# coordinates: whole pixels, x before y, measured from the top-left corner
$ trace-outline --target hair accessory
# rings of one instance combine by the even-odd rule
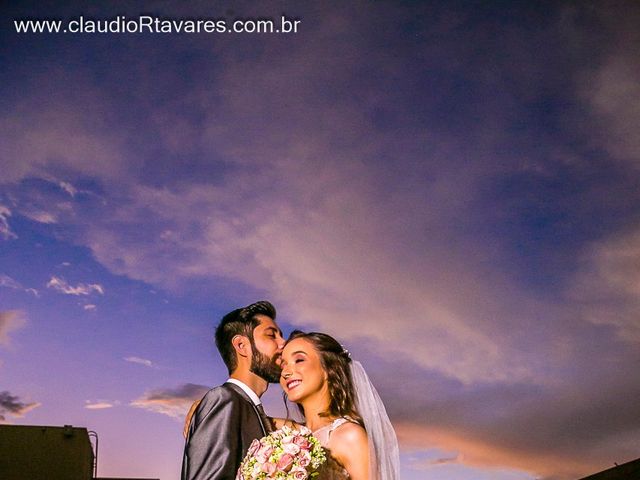
[[[351,359],[351,355],[348,349],[346,349],[342,344],[341,346],[343,350],[341,353],[341,354],[349,359]]]

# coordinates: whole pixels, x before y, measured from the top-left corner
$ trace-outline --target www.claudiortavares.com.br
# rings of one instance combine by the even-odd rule
[[[176,20],[143,15],[131,19],[122,15],[108,19],[94,19],[81,16],[75,19],[68,20],[50,19],[26,19],[14,20],[15,32],[22,33],[298,33],[301,20],[282,16],[276,20],[269,18],[252,18],[228,20],[223,18],[219,19],[184,19]]]

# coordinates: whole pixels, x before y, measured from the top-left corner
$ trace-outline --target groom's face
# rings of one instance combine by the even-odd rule
[[[264,315],[257,315],[256,317],[260,323],[253,331],[252,348],[252,358],[250,371],[271,383],[278,383],[281,374],[280,359],[285,342],[281,332],[274,320]]]

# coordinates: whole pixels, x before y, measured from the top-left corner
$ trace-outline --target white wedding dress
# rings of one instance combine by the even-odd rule
[[[331,452],[328,447],[329,440],[332,432],[340,426],[353,420],[343,417],[334,420],[331,424],[322,427],[312,433],[317,438],[324,449],[328,460],[321,466],[317,480],[346,480],[351,478],[346,470],[331,454]]]

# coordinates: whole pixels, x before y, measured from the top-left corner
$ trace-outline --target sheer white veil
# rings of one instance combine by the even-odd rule
[[[352,360],[350,366],[356,399],[356,408],[362,419],[368,436],[370,456],[370,480],[399,480],[399,449],[396,435],[382,401],[360,362]]]

